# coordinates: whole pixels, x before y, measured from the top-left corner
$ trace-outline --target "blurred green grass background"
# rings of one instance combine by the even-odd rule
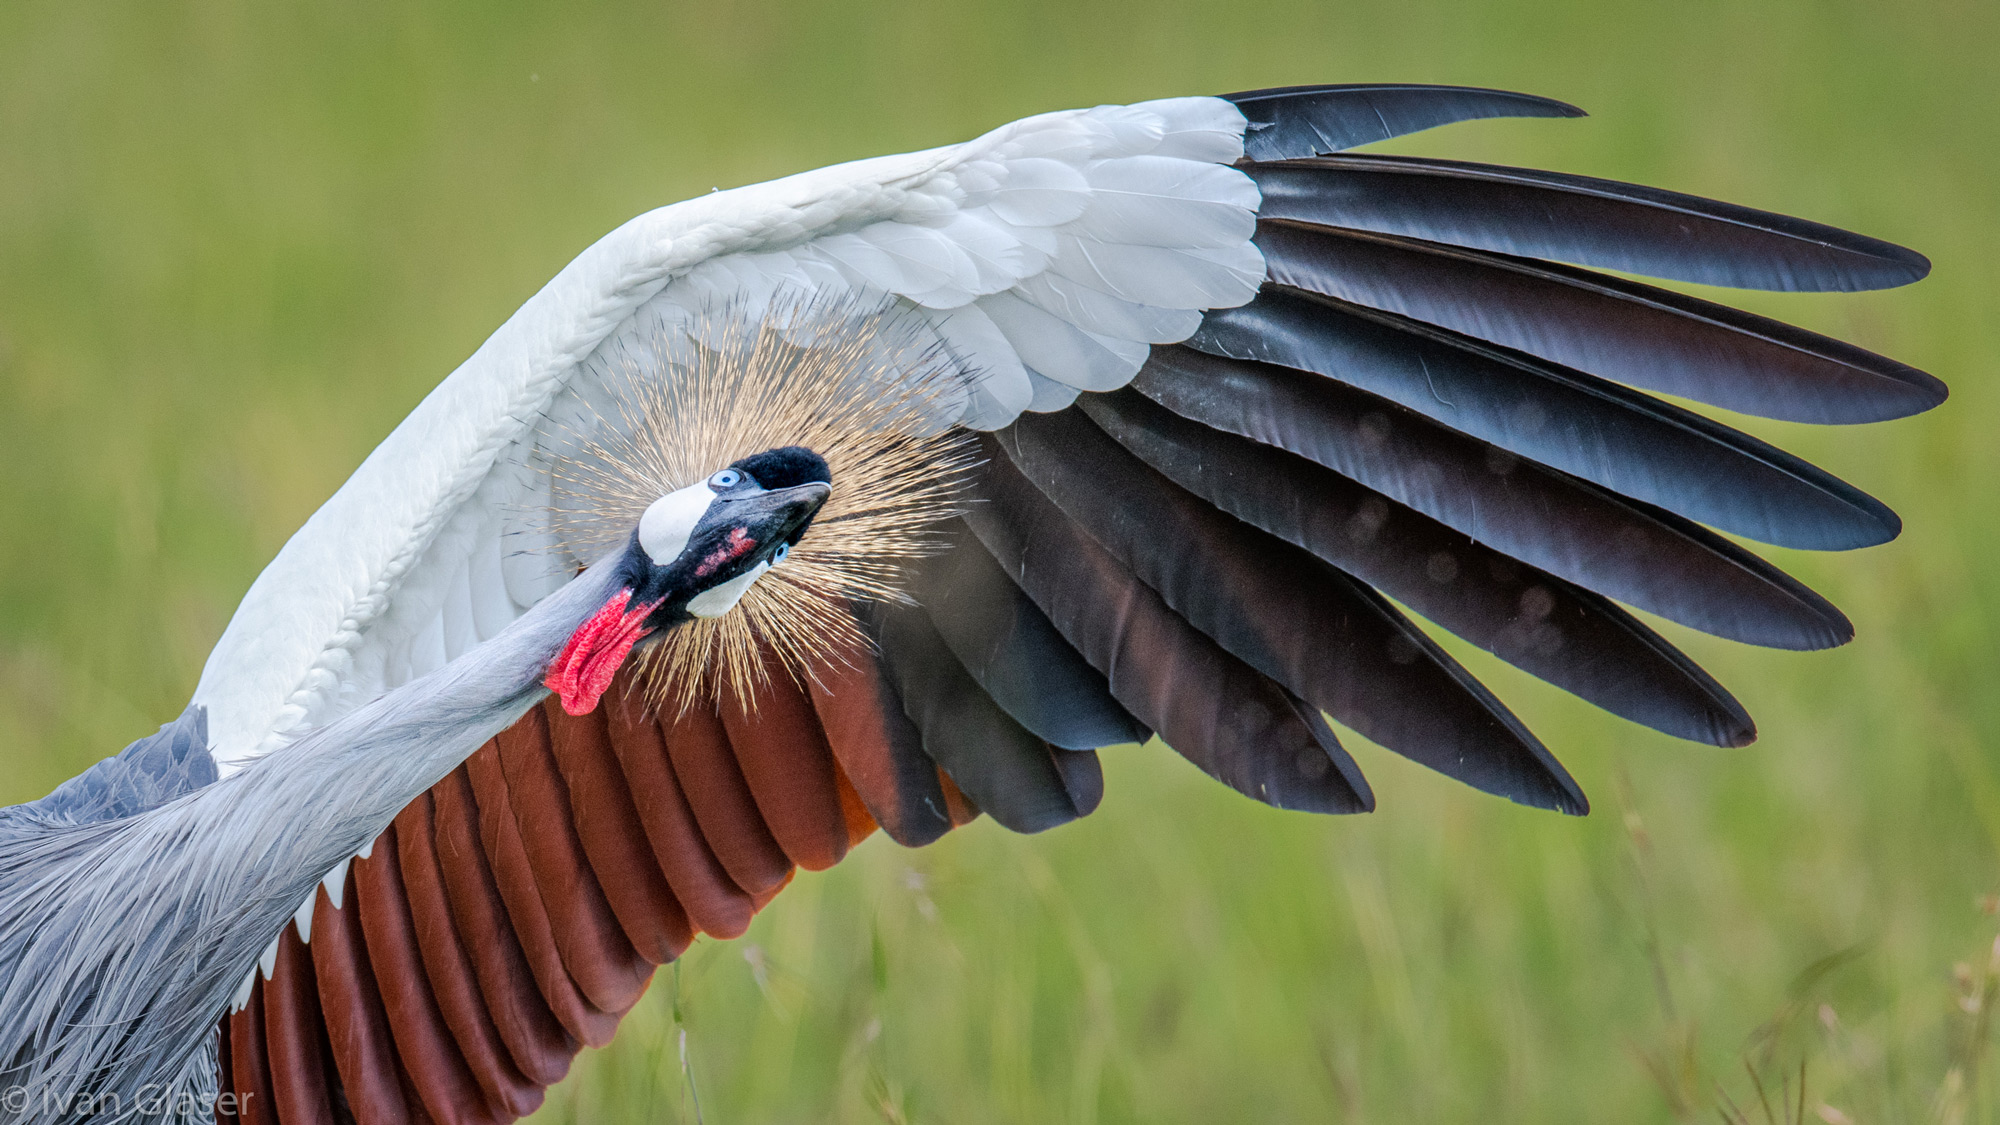
[[[1277,813],[1227,793],[1157,746],[1108,752],[1105,807],[1083,823],[1027,839],[983,822],[919,853],[876,838],[836,871],[801,877],[739,943],[702,943],[658,983],[611,1049],[587,1056],[541,1119],[714,1121],[1705,1121],[1807,1063],[1809,1121],[1993,1120],[2000,1098],[1980,1069],[2000,876],[2000,621],[2000,442],[2000,98],[1993,89],[2000,7],[1971,0],[1715,2],[881,3],[262,5],[224,0],[74,5],[16,1],[0,11],[0,804],[31,798],[179,711],[236,599],[284,539],[421,396],[573,254],[630,214],[680,197],[840,160],[949,142],[1045,108],[1312,81],[1427,80],[1520,88],[1581,103],[1591,120],[1460,124],[1395,147],[1647,181],[1828,221],[1923,249],[1937,270],[1915,289],[1853,296],[1753,296],[1745,304],[1895,354],[1951,381],[1955,398],[1933,415],[1860,430],[1751,425],[1889,500],[1909,523],[1898,543],[1852,555],[1784,558],[1855,617],[1860,641],[1832,654],[1769,653],[1674,632],[1751,706],[1764,739],[1744,752],[1690,747],[1623,723],[1481,658],[1473,662],[1570,765],[1596,802],[1584,821],[1518,809],[1359,746],[1382,809],[1347,821]]]

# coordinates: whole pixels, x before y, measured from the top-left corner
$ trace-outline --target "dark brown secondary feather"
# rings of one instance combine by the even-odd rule
[[[832,754],[872,817],[901,845],[915,848],[932,842],[954,827],[936,765],[922,750],[922,734],[910,722],[873,654],[852,649],[833,652],[810,685],[813,701]]]
[[[661,871],[647,853],[647,839],[606,726],[608,708],[602,707],[584,716],[570,716],[557,707],[544,707],[552,742],[550,759],[558,764],[580,845],[623,931],[637,953],[648,965],[668,962],[679,956],[694,937],[686,914]]]
[[[947,547],[937,556],[911,566],[910,590],[951,652],[998,706],[1038,737],[1064,749],[1081,750],[1146,740],[1151,734],[1112,698],[1105,677],[1085,661],[990,556],[961,521],[953,520],[940,534]]]
[[[823,870],[842,859],[847,849],[847,832],[831,753],[822,735],[809,697],[773,653],[762,651],[765,683],[755,697],[755,707],[747,707],[731,693],[723,693],[720,705],[723,727],[765,823],[792,863],[808,870]]]
[[[729,876],[743,892],[754,897],[782,884],[794,867],[765,822],[739,764],[720,716],[711,708],[690,708],[658,719],[658,743],[666,748],[674,777],[703,838]],[[621,706],[621,720],[634,726],[644,721],[639,700],[628,700]],[[652,745],[643,739],[631,745]]]
[[[870,605],[863,618],[884,652],[884,669],[902,699],[906,715],[921,733],[924,750],[982,810],[1016,832],[1038,832],[1075,819],[1095,807],[1079,808],[1055,756],[1093,752],[1057,750],[1015,722],[985,693],[957,661],[922,610],[912,605]]]
[[[1368,738],[1457,779],[1523,803],[1580,812],[1585,806],[1581,791],[1538,740],[1476,680],[1378,595],[1314,555],[1216,510],[1139,462],[1082,415],[1026,415],[996,442],[1027,478],[1182,617],[1246,663]]]
[[[647,797],[639,806],[641,819],[655,859],[696,929],[722,937],[738,936],[746,930],[756,910],[753,895],[731,879],[703,831],[661,737],[663,728],[629,718],[621,723],[620,753],[628,782]],[[704,744],[720,741],[721,723],[699,709],[690,709],[666,737],[676,748],[698,736]]]
[[[343,898],[344,909],[336,908],[322,895],[314,913],[312,950],[321,1010],[341,1088],[357,1122],[402,1122],[415,1120],[421,1112],[406,1099],[406,1084],[378,988],[369,964],[356,901],[355,879],[351,863]],[[257,1021],[247,1018],[233,1022],[231,1042],[256,1035]],[[243,1093],[248,1075],[236,1074],[236,1090]]]
[[[477,983],[487,1011],[519,1072],[540,1087],[551,1085],[567,1073],[569,1062],[584,1042],[609,1035],[610,1019],[588,1006],[560,966],[545,915],[537,916],[545,931],[516,928],[482,844],[480,820],[466,766],[462,765],[431,790],[434,806],[434,852],[457,931],[463,936],[463,948],[473,954]]]
[[[608,1014],[621,1014],[639,999],[649,975],[649,968],[626,937],[582,849],[564,785],[552,755],[551,735],[544,710],[536,708],[520,723],[496,738],[498,775],[535,890],[551,919],[564,919],[552,931],[564,965],[590,1003]],[[475,788],[484,806],[486,795],[474,771]]]
[[[275,1112],[275,1098],[264,1038],[253,1033],[231,1038],[232,1063],[231,1072],[240,1089],[237,1117],[244,1125],[279,1125]],[[253,985],[245,1013],[245,1025],[253,1029],[264,1022],[264,981],[260,980]]]
[[[220,1021],[218,1049],[218,1093],[238,1093],[234,1079],[233,1048],[234,1026],[239,1023],[249,1023],[240,1013],[234,1013]],[[224,1101],[219,1101],[216,1108],[218,1125],[227,1125],[240,1121],[240,1117],[235,1108],[235,1098]]]
[[[667,740],[689,732],[728,758],[735,785],[707,791],[751,793],[733,763],[742,753],[746,772],[791,786],[774,799],[775,816],[801,815],[821,857],[869,834],[875,825],[822,730],[821,711],[840,716],[838,741],[856,764],[895,761],[898,751],[869,741],[903,721],[895,695],[847,689],[872,683],[874,658],[861,653],[867,676],[827,677],[821,701],[793,686],[794,700],[759,710],[759,726],[732,751],[721,722],[658,724],[622,680],[607,697],[610,710],[581,718],[535,709],[409,807],[349,872],[343,910],[319,901],[310,946],[286,930],[273,977],[254,986],[251,1005],[225,1019],[224,1088],[250,1097],[243,1120],[283,1123],[337,1121],[349,1110],[361,1124],[507,1122],[533,1111],[584,1043],[608,1043],[619,1014],[645,985],[655,964],[678,955],[691,938],[690,917],[733,935],[789,880],[788,861],[753,896],[724,871],[676,779]],[[1094,808],[1102,778],[1087,766],[1057,771],[1071,801]],[[948,826],[953,797],[926,758],[932,814]],[[740,827],[723,834],[741,844]]]
[[[565,941],[542,898],[513,812],[496,738],[467,759],[464,769],[478,817],[479,837],[510,924],[519,937],[541,991],[568,1031],[586,1045],[601,1046],[610,1041],[620,1012],[599,1007],[571,971],[563,947]],[[530,732],[547,728],[530,724]]]
[[[980,500],[965,517],[981,541],[1079,652],[1107,676],[1114,698],[1178,752],[1232,788],[1277,807],[1330,812],[1363,812],[1373,804],[1348,779],[1351,761],[1337,744],[1326,744],[1299,715],[1285,691],[1179,617],[1127,568],[1079,529],[1002,457],[989,462],[979,481]]]

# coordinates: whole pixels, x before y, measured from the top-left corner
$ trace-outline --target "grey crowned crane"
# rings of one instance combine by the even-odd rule
[[[182,717],[34,803],[0,811],[0,1087],[0,1120],[60,1121],[140,1115],[278,1123],[507,1122],[533,1110],[584,1044],[603,1045],[650,978],[699,934],[735,937],[800,868],[825,869],[875,830],[917,847],[980,815],[1034,833],[1090,813],[1103,792],[1096,750],[1153,737],[1246,796],[1288,810],[1367,812],[1375,798],[1327,720],[1478,789],[1529,805],[1582,814],[1586,798],[1546,747],[1409,617],[1410,612],[1606,710],[1694,742],[1742,746],[1755,727],[1729,693],[1624,606],[1753,645],[1816,650],[1852,637],[1836,607],[1729,537],[1827,551],[1881,544],[1900,530],[1889,508],[1818,468],[1648,391],[1771,418],[1849,424],[1916,414],[1946,397],[1936,378],[1854,346],[1624,276],[1760,289],[1861,291],[1917,281],[1929,264],[1912,251],[1802,220],[1587,176],[1344,150],[1467,118],[1578,116],[1565,103],[1488,89],[1379,85],[1291,88],[1042,114],[959,145],[847,164],[658,208],[613,231],[566,267],[415,409],[281,551],[243,598]]]

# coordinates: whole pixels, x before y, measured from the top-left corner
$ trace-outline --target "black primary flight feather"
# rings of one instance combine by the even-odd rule
[[[1898,518],[1881,502],[1788,453],[1680,407],[1591,375],[1402,317],[1274,285],[1245,307],[1210,313],[1189,345],[1202,351],[1312,371],[1371,392],[1502,449],[1723,530],[1779,545],[1807,549],[1845,549],[1887,542],[1901,530]]]
[[[1456,122],[1493,117],[1580,117],[1582,109],[1549,98],[1484,88],[1405,84],[1349,84],[1271,88],[1224,95],[1248,118],[1243,147],[1248,160],[1266,161],[1326,154]]]
[[[1925,277],[1931,265],[1923,256],[1900,246],[1806,220],[1650,187],[1557,172],[1415,157],[1351,154],[1247,166],[1261,193],[1259,216],[1424,239],[1433,242],[1709,285],[1787,291],[1857,291],[1901,286]]]
[[[1086,400],[1083,407],[1103,424],[1117,416],[1120,439],[1180,480],[1191,472],[1210,478],[1203,494],[1230,511],[1313,511],[1351,480],[1456,529],[1491,548],[1592,590],[1706,632],[1768,647],[1815,649],[1843,643],[1853,635],[1847,619],[1830,603],[1776,567],[1696,524],[1442,426],[1423,415],[1320,375],[1275,365],[1226,359],[1178,349],[1159,349],[1135,383],[1136,391],[1213,430],[1155,417],[1127,393]],[[1259,473],[1252,486],[1234,482],[1223,472]],[[1278,450],[1290,451],[1316,464],[1304,467]],[[1258,445],[1232,441],[1216,430],[1253,439]],[[1188,469],[1166,470],[1169,460]]]
[[[1722,745],[1742,745],[1754,738],[1754,725],[1738,703],[1687,657],[1609,600],[1494,549],[1338,474],[1290,453],[1187,421],[1131,391],[1089,399],[1084,409],[1099,426],[1155,469],[1219,508],[1315,554],[1464,639],[1605,709],[1676,736]]]
[[[1386,235],[1300,224],[1286,220],[1264,220],[1256,237],[1273,281],[1419,320],[1614,380],[1742,412],[1784,420],[1831,424],[1883,421],[1929,410],[1945,399],[1945,385],[1922,371],[1838,340],[1697,298],[1568,266]]]

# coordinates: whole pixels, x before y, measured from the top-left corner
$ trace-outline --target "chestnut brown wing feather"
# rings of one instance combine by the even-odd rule
[[[869,665],[810,688],[786,682],[790,693],[729,738],[722,722],[655,721],[617,684],[598,713],[572,718],[551,705],[535,709],[406,809],[349,873],[341,909],[320,894],[310,944],[287,927],[273,976],[256,984],[248,1007],[225,1018],[223,1088],[247,1099],[237,1120],[248,1122],[471,1123],[512,1121],[534,1110],[585,1043],[604,1044],[657,965],[678,955],[704,922],[732,935],[789,880],[792,866],[774,841],[789,839],[808,863],[830,864],[875,826],[867,808],[902,805],[937,810],[918,833],[933,838],[951,823],[950,801],[934,766],[872,772],[868,762],[906,762],[910,744],[900,741],[900,704]],[[672,771],[683,742],[702,737],[742,767],[731,786],[710,782],[687,795]],[[738,885],[717,855],[730,854],[754,892]],[[928,784],[920,797],[898,796],[920,781]]]

